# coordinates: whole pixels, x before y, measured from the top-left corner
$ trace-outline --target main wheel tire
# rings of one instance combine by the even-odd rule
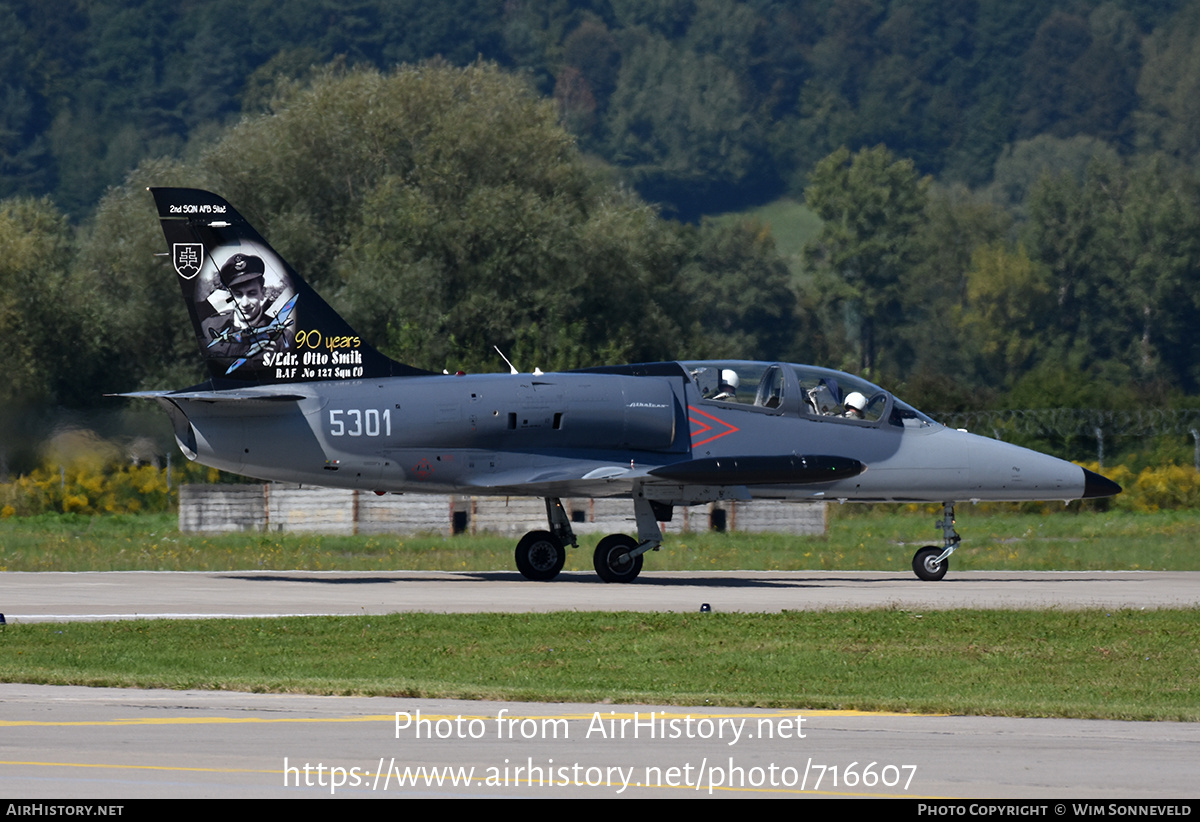
[[[633,581],[639,574],[643,565],[643,555],[632,557],[628,556],[638,545],[636,540],[624,534],[612,534],[601,539],[594,552],[594,568],[603,581],[627,583]]]
[[[548,531],[534,531],[526,534],[518,543],[515,553],[516,566],[520,573],[527,579],[534,581],[547,581],[556,577],[564,566],[566,554],[565,549],[559,540]]]
[[[944,550],[934,546],[926,546],[917,551],[913,559],[912,567],[917,577],[925,581],[939,581],[945,576],[948,569],[949,559],[945,559],[940,562],[935,562],[936,559]]]

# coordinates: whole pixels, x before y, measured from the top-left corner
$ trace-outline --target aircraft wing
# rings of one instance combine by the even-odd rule
[[[628,496],[632,491],[635,482],[648,478],[647,469],[615,465],[600,466],[583,472],[578,466],[568,464],[551,468],[523,468],[477,476],[469,482],[470,486],[493,495],[502,493],[514,496],[584,496],[597,497]]]

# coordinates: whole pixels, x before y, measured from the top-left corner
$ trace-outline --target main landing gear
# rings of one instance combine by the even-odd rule
[[[525,578],[534,581],[547,581],[556,577],[565,565],[567,543],[577,548],[577,541],[560,498],[545,498],[550,531],[530,531],[518,543],[515,553],[515,561],[518,570]]]
[[[622,534],[613,534],[600,539],[593,556],[593,567],[604,582],[633,582],[643,568],[643,554],[650,550],[656,550],[661,543],[662,537],[653,504],[645,498],[635,496],[634,503],[639,539]],[[563,568],[566,555],[565,545],[578,546],[577,540],[560,498],[545,498],[549,531],[530,531],[518,543],[515,554],[516,567],[527,580],[546,581],[555,578]]]
[[[594,569],[604,582],[632,582],[639,574],[643,566],[643,556],[636,552],[639,546],[638,541],[624,534],[612,534],[601,539],[595,550],[593,559]]]
[[[517,568],[525,578],[535,581],[545,581],[553,579],[564,567],[566,555],[565,548],[561,541],[548,531],[534,531],[526,534],[517,545],[515,556]]]
[[[955,529],[954,502],[945,502],[943,506],[943,515],[937,524],[943,531],[944,547],[928,546],[919,549],[914,556],[912,566],[917,577],[925,581],[938,581],[944,577],[948,569],[949,557],[957,548],[961,538]]]

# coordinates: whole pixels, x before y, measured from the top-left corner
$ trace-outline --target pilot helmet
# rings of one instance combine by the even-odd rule
[[[736,390],[740,385],[740,380],[737,372],[731,369],[723,369],[721,372],[721,382],[723,386],[727,386],[731,389]]]
[[[847,408],[852,408],[861,413],[865,408],[867,404],[867,399],[862,393],[855,391],[846,396],[843,405]]]

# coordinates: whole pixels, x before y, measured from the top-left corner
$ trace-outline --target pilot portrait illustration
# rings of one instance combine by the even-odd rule
[[[287,275],[281,272],[279,266],[271,266],[258,254],[238,252],[227,257],[205,288],[198,289],[197,296],[206,293],[198,307],[202,316],[201,325],[207,348],[212,357],[231,359],[227,375],[246,366],[250,371],[261,364],[250,360],[265,352],[279,352],[290,348],[295,336],[295,292]]]

